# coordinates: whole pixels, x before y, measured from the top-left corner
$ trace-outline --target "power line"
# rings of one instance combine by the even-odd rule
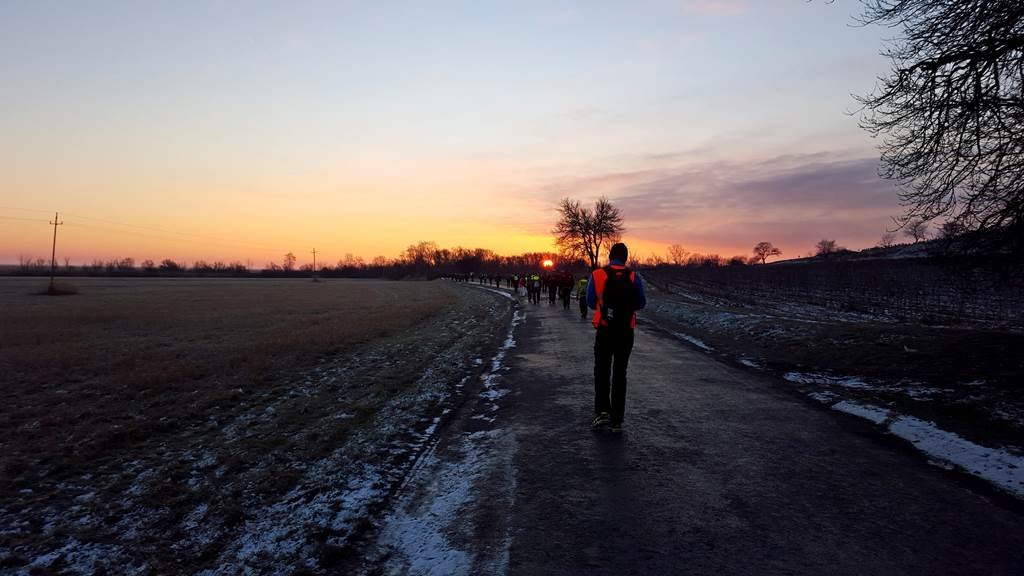
[[[133,236],[175,242],[187,243],[202,246],[224,248],[242,248],[267,252],[278,252],[285,249],[279,248],[258,247],[247,245],[235,244],[170,237],[147,233],[128,230],[121,230],[85,224],[78,222],[67,222],[67,225],[74,227]]]
[[[176,231],[153,227],[120,222],[81,215],[66,213],[65,216],[84,220],[103,223],[110,225],[132,228],[168,234],[192,237],[215,242],[234,247],[244,247],[269,251],[279,251],[285,249],[278,247],[270,247],[241,243],[226,243],[220,238],[207,235]]]
[[[66,225],[74,227],[174,242],[182,242],[200,246],[211,247],[253,250],[264,252],[288,252],[286,248],[228,241],[212,236],[129,223],[65,212]],[[0,205],[0,210],[8,210],[33,213],[48,213],[49,211],[37,209]],[[13,221],[36,222],[49,222],[45,219],[0,215],[0,219]],[[108,225],[98,226],[75,221],[82,220]],[[118,228],[128,228],[133,230],[124,230]],[[145,232],[133,231],[140,230]],[[158,234],[146,233],[153,232]]]
[[[7,220],[19,221],[34,222],[49,222],[45,219],[16,217],[6,216],[0,216],[0,219]]]
[[[35,209],[30,209],[11,206],[4,206],[0,205],[0,210],[10,210],[22,212],[33,212],[38,213],[47,214],[51,211],[47,210]]]
[[[111,220],[84,215],[65,212],[65,218],[95,222],[120,227],[131,228],[175,236],[185,236],[209,242],[219,247],[244,248],[269,252],[288,251],[284,248],[238,242],[228,242],[218,237],[190,232],[186,232]],[[46,214],[51,211],[29,208],[0,205],[0,210],[8,210]],[[93,229],[128,234],[129,232],[112,228],[104,228],[76,223],[73,225]],[[1,219],[24,221],[44,222],[47,220],[10,216],[0,216]],[[180,241],[176,238],[149,236],[163,240]],[[72,225],[72,221],[67,224]]]

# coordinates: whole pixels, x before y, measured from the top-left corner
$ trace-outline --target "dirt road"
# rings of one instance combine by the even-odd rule
[[[378,548],[386,573],[646,574],[1020,574],[1024,568],[1024,517],[1017,506],[987,498],[909,450],[899,448],[858,420],[824,410],[784,390],[779,382],[720,363],[642,323],[630,365],[626,428],[622,437],[596,434],[589,429],[592,407],[592,328],[575,313],[556,306],[528,304],[520,300],[521,319],[493,374],[501,382],[493,406],[470,405],[438,444],[433,460],[411,484],[398,515],[385,524]]]

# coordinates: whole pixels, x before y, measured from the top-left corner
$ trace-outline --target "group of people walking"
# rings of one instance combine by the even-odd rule
[[[545,291],[552,306],[560,299],[564,310],[569,310],[572,296],[578,298],[580,317],[585,319],[589,310],[594,310],[592,322],[595,329],[594,354],[594,407],[593,428],[617,433],[621,432],[624,421],[628,363],[634,345],[634,333],[637,321],[636,312],[646,307],[646,296],[641,276],[624,265],[628,259],[628,250],[625,244],[617,243],[611,247],[607,266],[594,270],[589,276],[575,279],[571,273],[561,272],[502,275],[486,275],[462,274],[450,276],[456,281],[475,282],[485,286],[506,287],[519,296],[521,289],[532,304],[540,304]]]
[[[564,309],[570,310],[572,297],[578,298],[581,317],[587,316],[586,297],[587,278],[583,277],[576,281],[570,272],[555,272],[505,275],[497,274],[478,274],[472,273],[452,274],[445,277],[456,282],[474,283],[479,285],[512,290],[516,294],[526,294],[531,303],[539,304],[546,293],[549,304],[553,305],[560,301]]]

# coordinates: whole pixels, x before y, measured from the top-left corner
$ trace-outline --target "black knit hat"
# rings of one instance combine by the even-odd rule
[[[628,258],[628,249],[624,243],[619,242],[611,246],[609,253],[609,260],[616,260],[625,263]]]

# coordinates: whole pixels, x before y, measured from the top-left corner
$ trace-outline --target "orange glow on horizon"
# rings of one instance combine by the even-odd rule
[[[389,260],[399,257],[408,246],[423,241],[433,242],[440,248],[483,248],[504,256],[557,251],[553,237],[542,233],[530,233],[510,225],[496,226],[467,218],[425,222],[403,217],[359,222],[316,222],[304,227],[292,218],[282,218],[276,223],[259,220],[239,223],[228,232],[200,221],[186,222],[180,228],[170,219],[155,223],[153,229],[132,229],[62,215],[67,224],[58,231],[56,260],[78,266],[103,261],[132,258],[137,266],[147,259],[158,263],[165,258],[190,265],[198,261],[231,263],[239,262],[258,270],[272,263],[281,264],[285,253],[294,253],[300,265],[312,263],[311,249],[316,248],[318,262],[330,267],[351,255],[369,262],[380,255]],[[45,216],[37,222],[5,221],[0,226],[0,264],[15,264],[22,258],[49,258],[52,228],[45,223]],[[625,239],[632,257],[642,260],[655,256],[666,257],[669,242],[634,237]],[[716,253],[724,257],[749,254],[749,249],[738,243],[732,246],[684,246],[692,253]],[[161,232],[175,227],[182,232],[177,237]],[[545,259],[541,267],[551,269],[557,263]],[[786,248],[786,257],[797,257],[800,253]]]

